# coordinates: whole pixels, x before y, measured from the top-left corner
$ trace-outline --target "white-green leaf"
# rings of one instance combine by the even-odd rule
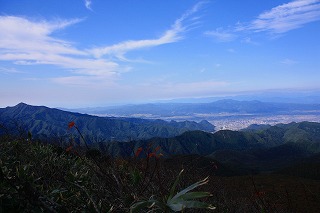
[[[211,193],[207,192],[189,192],[185,194],[180,196],[179,199],[186,200],[190,200],[199,199],[211,196]]]
[[[168,199],[169,200],[173,197],[175,190],[175,189],[177,185],[184,170],[182,169],[178,175],[170,191],[170,193]]]
[[[208,183],[208,177],[204,179],[193,184],[181,191],[175,195],[172,199],[176,199],[177,198],[198,187],[207,183]]]

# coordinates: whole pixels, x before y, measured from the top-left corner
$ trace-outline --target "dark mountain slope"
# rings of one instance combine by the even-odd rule
[[[170,157],[188,155],[194,155],[205,156],[221,163],[229,174],[248,174],[260,172],[269,172],[284,168],[289,166],[311,156],[315,153],[319,153],[320,142],[318,139],[317,129],[320,124],[314,123],[305,122],[301,123],[293,123],[285,125],[279,125],[270,127],[264,130],[245,132],[241,132],[225,130],[219,131],[213,134],[200,131],[191,131],[172,138],[154,138],[146,140],[133,141],[129,143],[115,143],[100,144],[109,155],[116,156],[132,156],[135,150],[141,147],[145,150],[153,151],[155,147],[161,146],[160,152],[166,157]],[[297,130],[304,131],[308,139],[303,141],[289,140],[290,132],[297,132]],[[141,155],[146,157],[146,154]]]
[[[116,142],[110,143],[100,144],[100,146],[105,146],[103,149],[109,154],[115,156],[128,156],[133,154],[132,150],[136,150],[140,147],[147,149],[148,145],[154,148],[160,146],[161,148],[161,153],[166,157],[177,155],[184,155],[195,154],[204,156],[212,153],[218,150],[228,149],[229,150],[244,150],[263,147],[263,145],[248,133],[237,132],[233,131],[229,131],[223,130],[224,131],[219,131],[213,134],[201,131],[190,131],[186,132],[181,135],[175,137],[169,138],[154,138],[147,140],[131,141],[133,142],[123,143]]]
[[[245,150],[229,150],[231,149],[218,150],[207,156],[218,161],[223,164],[227,166],[232,170],[236,171],[240,174],[247,174],[261,172],[268,172],[283,168],[300,161],[305,158],[312,154],[293,143],[287,143],[282,145],[270,148],[261,148]]]
[[[310,157],[303,159],[292,164],[284,168],[278,170],[276,173],[295,176],[320,180],[320,153],[316,153],[318,154],[313,155]]]

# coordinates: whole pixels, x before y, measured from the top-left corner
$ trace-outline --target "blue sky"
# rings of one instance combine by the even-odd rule
[[[68,1],[54,0],[41,1],[37,0],[0,0],[0,107],[11,106],[21,102],[38,105],[69,107],[101,106],[119,103],[133,103],[178,98],[221,96],[248,93],[258,91],[311,91],[320,89],[320,0],[282,0],[266,1],[246,0],[239,1],[229,0],[196,1],[192,0],[172,0],[168,1],[152,0],[85,0],[72,0]]]

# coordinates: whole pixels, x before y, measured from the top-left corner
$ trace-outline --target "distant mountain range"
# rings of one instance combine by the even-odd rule
[[[214,97],[194,98],[184,98],[168,100],[158,102],[163,103],[208,103],[220,100],[227,99],[231,99],[241,101],[245,101],[256,100],[264,102],[287,103],[291,103],[314,104],[320,104],[320,90],[310,91],[287,91],[283,90],[281,91],[263,91],[247,94],[239,94]]]
[[[307,113],[311,111],[314,113],[315,111],[320,114],[320,104],[283,103],[279,103],[255,101],[238,101],[230,99],[226,99],[208,103],[156,103],[150,104],[128,105],[112,107],[85,108],[81,109],[74,109],[71,111],[75,111],[85,113],[103,115],[125,116],[146,117],[163,117],[186,116],[201,114],[235,113],[260,114],[287,114],[300,112]]]
[[[60,140],[69,137],[71,131],[68,130],[68,123],[72,121],[76,123],[83,135],[90,137],[90,141],[108,141],[112,140],[121,141],[125,141],[133,139],[145,139],[155,137],[171,137],[182,134],[183,132],[191,130],[200,130],[212,132],[214,131],[214,126],[207,121],[195,122],[191,121],[177,122],[173,121],[169,122],[161,120],[152,120],[133,118],[100,117],[54,109],[43,106],[32,106],[22,103],[21,103],[13,107],[0,108],[0,124],[4,127],[0,129],[4,135],[5,131],[15,132],[15,134],[20,134],[19,131],[25,133],[29,131],[31,132],[33,136],[42,140],[56,138]]]

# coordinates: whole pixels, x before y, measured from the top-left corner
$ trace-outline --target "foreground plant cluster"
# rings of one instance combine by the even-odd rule
[[[188,208],[215,209],[211,205],[198,200],[210,197],[210,192],[193,192],[195,188],[208,183],[208,178],[203,179],[188,186],[181,182],[182,172],[175,171],[167,172],[161,167],[159,158],[161,154],[157,154],[158,148],[152,151],[140,149],[136,150],[133,157],[128,159],[112,159],[102,155],[96,150],[86,150],[70,146],[66,148],[57,147],[47,144],[25,140],[1,140],[0,163],[1,168],[0,173],[0,198],[1,212],[78,212],[82,211],[93,212],[163,212],[182,211]]]
[[[181,212],[300,212],[320,212],[320,185],[318,181],[279,175],[269,175],[226,177],[217,176],[216,172],[225,168],[217,162],[211,161],[199,156],[180,156],[170,159],[164,159],[161,155],[161,147],[154,147],[150,144],[132,151],[132,157],[126,158],[113,158],[103,155],[97,150],[88,149],[86,145],[79,147],[72,143],[64,148],[31,140],[33,135],[29,134],[26,138],[15,138],[5,137],[0,140],[0,212]],[[70,123],[68,128],[76,128],[75,123]]]

